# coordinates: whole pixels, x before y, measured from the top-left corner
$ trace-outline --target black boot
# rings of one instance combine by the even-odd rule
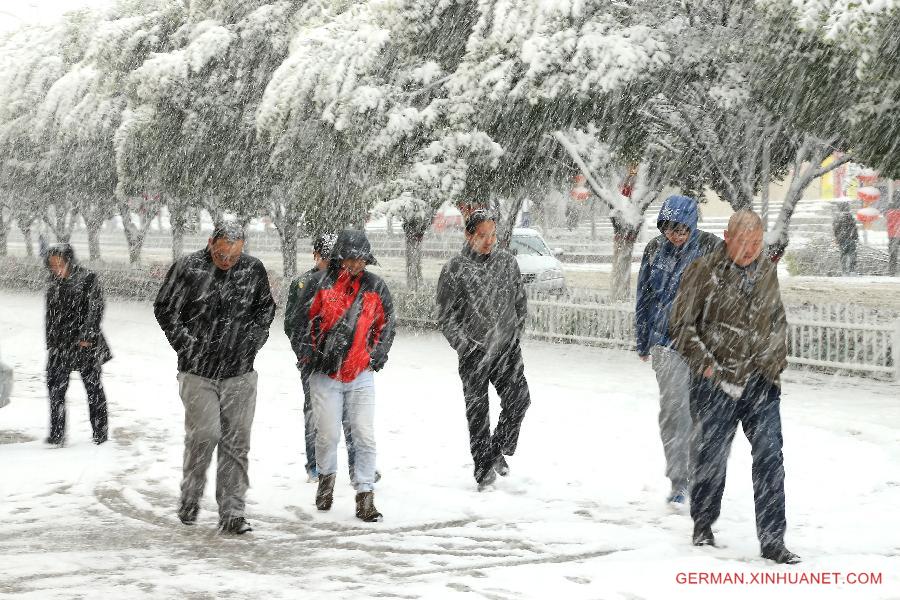
[[[106,431],[102,431],[93,434],[92,438],[93,444],[100,445],[108,441],[108,434]]]
[[[196,522],[199,510],[199,505],[196,503],[182,503],[178,511],[178,516],[181,522],[185,525],[194,525]]]
[[[374,492],[361,492],[356,495],[356,517],[366,522],[380,522],[383,516],[374,506]]]
[[[505,459],[505,458],[502,454],[494,461],[493,468],[497,474],[503,477],[508,476],[510,471],[508,464]]]
[[[315,502],[318,510],[323,511],[328,511],[332,507],[334,486],[337,475],[333,473],[328,475],[319,474],[319,479]]]
[[[231,517],[219,520],[219,533],[223,534],[242,535],[253,531],[252,528],[243,516],[239,517]]]
[[[483,491],[490,486],[496,481],[497,474],[493,468],[489,468],[484,471],[480,478],[477,478],[476,480],[478,487],[478,492]]]
[[[783,542],[775,543],[762,548],[761,557],[771,560],[779,564],[797,564],[801,562],[801,560],[799,556],[789,551],[785,546]]]
[[[696,546],[716,546],[715,539],[710,526],[699,526],[695,524],[693,536],[693,544]]]

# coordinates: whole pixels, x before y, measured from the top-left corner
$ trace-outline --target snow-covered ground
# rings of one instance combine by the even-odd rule
[[[0,598],[321,598],[562,598],[844,598],[898,598],[900,588],[900,387],[891,384],[790,372],[786,376],[783,407],[790,547],[806,560],[796,567],[777,566],[759,559],[754,527],[749,446],[739,432],[734,445],[722,516],[715,529],[723,549],[690,546],[691,520],[663,504],[667,486],[656,422],[656,384],[651,368],[629,354],[599,349],[528,342],[524,348],[533,401],[509,477],[485,494],[473,489],[462,398],[453,355],[438,334],[399,334],[386,371],[377,376],[379,467],[384,476],[375,496],[385,522],[365,525],[353,517],[353,495],[342,465],[333,510],[319,514],[313,505],[314,485],[305,483],[300,385],[279,318],[257,363],[261,383],[252,446],[248,516],[256,531],[241,538],[215,536],[216,513],[210,484],[197,527],[183,527],[175,517],[182,450],[182,412],[175,381],[175,358],[157,327],[149,304],[110,301],[104,327],[116,357],[106,368],[105,384],[110,403],[111,441],[100,447],[91,445],[84,392],[76,375],[69,390],[69,445],[62,450],[44,447],[47,412],[43,378],[42,301],[40,295],[0,291],[0,351],[17,375],[12,404],[0,411],[0,519]],[[879,573],[883,582],[873,585],[680,585],[679,578],[740,572],[747,582],[762,573],[823,573]]]

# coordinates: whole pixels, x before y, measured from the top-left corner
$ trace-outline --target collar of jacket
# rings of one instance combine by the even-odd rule
[[[497,252],[496,247],[489,255],[481,254],[474,251],[469,243],[466,241],[461,252],[462,256],[474,262],[485,264],[494,257]]]
[[[766,260],[766,255],[763,251],[758,258],[752,263],[746,267],[741,267],[734,263],[728,255],[726,245],[723,243],[710,255],[715,266],[715,270],[721,274],[733,273],[742,277],[749,273],[755,274],[754,280],[758,281],[770,271],[776,268],[776,265],[770,261]]]

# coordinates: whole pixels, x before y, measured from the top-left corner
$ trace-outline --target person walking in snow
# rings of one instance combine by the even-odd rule
[[[898,268],[898,260],[900,260],[900,190],[894,191],[892,199],[885,212],[885,217],[887,226],[888,242],[888,251],[889,255],[887,273],[892,276],[896,276],[900,275],[900,268]]]
[[[520,340],[527,313],[527,297],[517,262],[508,251],[496,248],[496,221],[486,210],[476,210],[469,217],[465,226],[466,243],[460,255],[453,258],[442,269],[437,288],[438,319],[442,332],[458,356],[460,377],[462,382],[474,469],[474,476],[480,491],[495,482],[496,474],[507,476],[510,469],[504,457],[514,454],[525,414],[531,402],[520,345]],[[488,386],[492,383],[501,399],[501,410],[495,431],[491,435],[490,426]]]
[[[289,340],[293,337],[298,316],[298,312],[301,308],[300,298],[315,276],[326,270],[330,263],[330,256],[337,238],[336,234],[324,234],[317,237],[313,244],[313,255],[314,267],[294,280],[291,284],[285,311],[284,330]],[[303,412],[304,416],[305,444],[307,462],[305,466],[309,482],[318,482],[315,448],[316,440],[315,417],[309,387],[309,378],[310,374],[308,366],[298,362],[304,398]],[[348,466],[351,478],[353,478],[355,461],[354,449],[349,420],[345,414],[343,420],[343,428],[348,457]],[[380,481],[380,474],[376,469],[375,482]]]
[[[185,443],[179,519],[188,526],[196,522],[213,450],[218,448],[216,487],[220,533],[243,534],[253,530],[245,519],[245,495],[249,486],[248,455],[255,408],[258,376],[254,368],[255,357],[267,340],[275,308],[265,267],[258,259],[243,254],[244,230],[239,224],[229,222],[215,228],[205,248],[180,259],[169,269],[154,303],[155,317],[177,355],[179,392],[185,409]]]
[[[841,254],[842,275],[852,275],[856,273],[857,253],[857,247],[859,236],[855,219],[851,213],[848,202],[840,202],[836,204],[833,220],[833,232]]]
[[[694,261],[685,271],[675,300],[670,323],[670,333],[675,349],[685,358],[691,373],[690,405],[694,426],[691,466],[690,510],[694,523],[693,544],[715,546],[712,526],[719,517],[730,448],[739,421],[751,446],[756,525],[762,556],[779,563],[797,563],[800,559],[786,548],[784,540],[786,526],[780,402],[781,390],[780,376],[787,364],[787,324],[779,288],[776,266],[763,255],[763,225],[758,215],[749,210],[733,213],[729,221],[724,246]]]
[[[656,224],[661,234],[649,242],[645,248],[638,277],[635,319],[638,356],[645,362],[651,359],[658,383],[660,396],[659,426],[666,462],[666,474],[672,485],[666,502],[682,504],[686,501],[689,478],[689,453],[692,424],[689,408],[690,369],[684,358],[672,348],[673,343],[668,330],[670,311],[684,271],[696,258],[707,255],[718,248],[722,241],[717,236],[697,229],[698,214],[696,201],[686,196],[674,195],[666,199],[661,208]]]
[[[46,315],[47,381],[50,405],[50,428],[46,443],[57,446],[64,446],[66,437],[66,416],[65,397],[72,371],[79,371],[87,394],[92,437],[94,444],[102,444],[108,440],[108,406],[102,382],[102,365],[111,360],[112,354],[100,327],[105,307],[101,284],[97,275],[78,264],[72,246],[68,244],[56,244],[47,247],[44,259],[50,274],[50,283],[46,295]]]
[[[387,286],[378,276],[366,270],[367,265],[377,264],[364,231],[344,230],[337,236],[328,267],[314,275],[300,296],[292,327],[291,344],[301,369],[308,371],[309,390],[316,422],[316,446],[315,451],[318,485],[315,502],[320,511],[331,510],[337,470],[337,450],[343,421],[348,422],[352,435],[354,465],[351,480],[356,491],[356,517],[367,522],[382,521],[382,515],[374,505],[376,450],[374,430],[375,382],[374,374],[385,366],[395,334],[393,303]]]

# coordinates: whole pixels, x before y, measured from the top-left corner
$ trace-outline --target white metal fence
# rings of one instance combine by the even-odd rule
[[[788,307],[788,357],[791,364],[886,376],[900,381],[900,320],[896,315],[885,315],[863,308],[838,305]],[[529,315],[525,330],[530,337],[546,340],[635,350],[634,307],[624,304],[608,304],[573,302],[562,302],[534,297],[529,304]]]

